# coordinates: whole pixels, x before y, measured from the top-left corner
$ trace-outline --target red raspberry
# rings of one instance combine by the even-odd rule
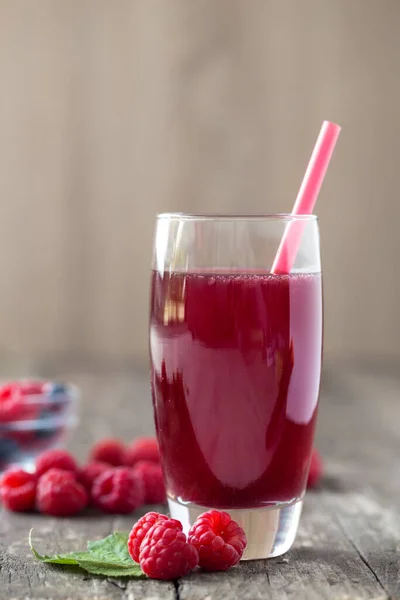
[[[70,471],[76,474],[78,471],[77,463],[70,453],[64,450],[58,449],[52,449],[44,452],[39,456],[36,462],[36,475],[39,477],[51,469],[55,468],[59,470]]]
[[[131,467],[140,461],[148,461],[156,463],[160,463],[159,450],[157,440],[154,438],[146,437],[142,437],[136,439],[128,448],[126,454],[126,464]]]
[[[90,461],[103,462],[113,466],[121,466],[125,464],[126,454],[125,446],[117,439],[108,438],[98,442],[93,447],[90,454]]]
[[[39,395],[43,393],[45,385],[43,381],[37,380],[24,379],[20,381],[21,392],[25,395]]]
[[[92,489],[92,496],[94,504],[103,511],[108,513],[127,514],[132,512],[144,503],[144,489],[142,481],[134,474],[132,470],[126,467],[117,467],[106,471],[97,477],[94,482]]]
[[[4,473],[0,481],[0,496],[3,503],[6,508],[11,511],[20,512],[28,511],[33,509],[35,504],[36,486],[36,478],[34,474],[26,472],[22,469],[16,467],[10,469]]]
[[[162,514],[155,512],[149,512],[142,517],[141,517],[133,527],[129,535],[128,544],[128,550],[131,557],[134,561],[138,563],[141,544],[146,534],[153,525],[158,522],[168,520],[168,517]]]
[[[78,471],[77,479],[85,488],[90,494],[95,480],[99,475],[110,469],[110,465],[104,462],[96,461],[89,463]]]
[[[8,422],[31,417],[27,412],[21,387],[16,383],[11,383],[1,386],[0,391],[0,422]]]
[[[140,461],[134,465],[133,472],[140,478],[141,478],[144,484],[145,494],[145,504],[162,504],[166,502],[166,492],[163,477],[161,466],[153,462],[147,461]]]
[[[197,550],[187,542],[185,534],[182,531],[182,524],[173,519],[167,519],[155,523],[146,534],[141,544],[140,551],[140,565],[145,574],[154,579],[171,580],[184,576],[197,566],[199,558]]]
[[[85,489],[76,479],[74,473],[56,468],[52,468],[40,477],[37,485],[36,506],[41,513],[54,516],[72,516],[77,514],[83,510],[88,504],[88,495]]]
[[[211,510],[200,515],[189,531],[188,540],[198,551],[199,555],[199,564],[203,569],[211,571],[220,571],[228,569],[238,563],[242,556],[247,544],[247,538],[242,528],[232,519],[228,513],[215,510]]]
[[[20,447],[20,450],[24,450],[31,451],[34,449],[35,440],[37,439],[37,434],[36,430],[31,427],[27,428],[15,429],[10,429],[7,433],[7,437],[12,440],[16,445]],[[16,458],[18,463],[18,455]]]
[[[322,459],[317,450],[313,448],[310,464],[307,483],[307,488],[315,488],[319,484],[322,477],[323,469],[323,464]]]
[[[28,420],[36,420],[41,409],[40,402],[35,401],[30,395],[32,392],[34,383],[24,380],[20,382],[10,382],[0,387],[0,421],[4,422]],[[25,437],[21,431],[21,438]]]

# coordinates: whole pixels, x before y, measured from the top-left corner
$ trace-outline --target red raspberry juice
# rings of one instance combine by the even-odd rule
[[[168,494],[172,499],[217,508],[257,508],[302,497],[305,487],[314,434],[320,378],[322,335],[322,295],[320,274],[273,275],[268,273],[181,273],[167,272],[162,276],[153,270],[152,280],[150,342],[153,399],[157,432]]]

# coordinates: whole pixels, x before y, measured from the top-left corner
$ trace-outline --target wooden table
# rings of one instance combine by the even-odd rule
[[[144,580],[106,579],[69,573],[62,568],[39,564],[31,557],[27,542],[28,531],[33,526],[35,542],[40,552],[65,551],[84,548],[87,539],[95,539],[118,529],[128,530],[135,518],[98,516],[59,520],[35,515],[17,515],[2,513],[0,524],[0,599],[157,600],[284,599],[400,599],[400,470],[399,461],[400,439],[400,380],[395,367],[377,371],[364,364],[328,371],[324,374],[317,442],[326,462],[326,476],[321,490],[307,495],[298,537],[293,548],[286,556],[266,561],[245,562],[225,573],[211,574],[196,572],[175,583]],[[93,441],[110,434],[129,440],[136,435],[153,431],[147,374],[126,375],[62,373],[83,388],[82,421],[70,445],[82,460]]]

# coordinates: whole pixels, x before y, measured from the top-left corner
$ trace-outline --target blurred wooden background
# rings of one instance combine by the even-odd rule
[[[0,361],[18,359],[29,365],[48,360],[146,363],[148,282],[154,214],[163,210],[262,212],[290,210],[322,119],[330,119],[342,124],[343,132],[318,205],[322,237],[326,306],[326,359],[366,356],[396,357],[400,356],[399,277],[398,272],[400,203],[398,199],[400,168],[400,2],[396,0],[218,0],[0,0]]]

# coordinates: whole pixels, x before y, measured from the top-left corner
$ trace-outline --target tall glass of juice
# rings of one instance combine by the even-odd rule
[[[189,528],[199,514],[211,508],[227,511],[244,528],[248,538],[245,560],[277,556],[287,551],[295,539],[305,491],[316,421],[321,367],[323,306],[318,224],[316,215],[205,216],[207,215],[159,214],[156,222],[151,289],[150,334],[151,382],[156,428],[171,515]],[[295,219],[303,231],[293,270],[286,274],[271,274],[271,266],[286,228]]]

